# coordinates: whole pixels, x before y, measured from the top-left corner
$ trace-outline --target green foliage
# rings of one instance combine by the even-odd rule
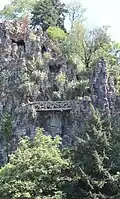
[[[113,65],[117,63],[118,59],[115,52],[115,44],[113,44],[109,35],[108,34],[108,27],[104,26],[100,28],[96,28],[91,31],[88,31],[84,26],[82,23],[77,22],[73,24],[73,27],[63,45],[62,50],[63,54],[67,54],[69,59],[72,59],[75,63],[77,59],[81,65],[85,66],[87,70],[92,68],[98,60],[100,57],[104,57],[108,64],[109,65]]]
[[[79,55],[79,59],[81,58],[80,55],[81,57],[83,53],[82,50],[83,52],[82,42],[83,42],[86,31],[83,25],[82,24],[77,22],[77,23],[74,24],[73,28],[70,32],[67,38],[64,43],[62,51],[63,51],[63,53],[68,55],[68,57],[72,57],[74,62],[74,57],[75,59],[77,55]]]
[[[59,84],[64,85],[67,79],[66,74],[62,72],[60,73],[56,76],[56,79]]]
[[[5,138],[6,142],[8,142],[11,134],[12,132],[12,123],[10,115],[6,113],[3,118],[2,121],[1,127],[2,125],[2,131]]]
[[[38,57],[32,57],[30,60],[30,58],[28,59],[26,64],[26,68],[24,68],[24,69],[21,76],[21,82],[22,82],[18,88],[20,93],[21,92],[23,94],[28,94],[26,95],[31,96],[35,94],[35,91],[37,94],[38,88],[38,82],[42,81],[44,78],[45,74],[46,73],[42,71],[44,64],[43,60]]]
[[[51,136],[47,136],[43,135],[42,129],[38,129],[36,135],[32,141],[26,137],[20,141],[19,147],[14,154],[10,155],[10,162],[0,169],[0,193],[1,199],[28,199],[26,198],[33,199],[80,199],[97,199],[95,198],[104,199],[115,199],[119,198],[120,193],[120,189],[119,185],[120,181],[120,176],[119,169],[120,171],[119,160],[117,157],[120,147],[118,147],[119,143],[118,136],[117,146],[117,150],[115,147],[115,140],[116,135],[113,136],[111,131],[109,127],[105,126],[105,122],[101,121],[101,117],[98,111],[94,110],[93,106],[91,104],[91,116],[90,120],[86,120],[85,133],[77,136],[74,143],[73,143],[72,147],[60,150],[61,141],[59,137],[57,137],[53,140]],[[111,166],[111,160],[115,164]]]
[[[90,68],[88,67],[94,63],[94,61],[96,61],[96,56],[98,60],[101,56],[104,56],[104,50],[106,53],[106,47],[108,47],[110,43],[111,39],[108,34],[108,27],[106,26],[104,26],[100,28],[95,28],[95,29],[89,32],[88,33],[86,36],[84,41],[83,42],[84,61],[86,68]],[[108,54],[108,51],[107,52]]]
[[[4,9],[0,11],[0,15],[2,18],[9,19],[13,19],[20,18],[27,15],[30,15],[30,13],[32,9],[35,2],[35,0],[11,0],[10,3],[10,4],[4,6]]]
[[[7,157],[9,160],[8,154],[10,153],[9,149],[9,145],[11,144],[9,144],[11,140],[12,130],[13,126],[12,125],[12,121],[10,115],[7,113],[5,113],[3,118],[2,121],[1,128],[4,138],[5,149]]]
[[[101,116],[91,105],[90,115],[91,113],[91,119],[85,118],[85,132],[80,134],[76,132],[72,148],[61,149],[61,140],[57,137],[53,140],[51,136],[44,136],[42,130],[39,129],[35,137],[32,141],[27,138],[21,139],[18,149],[10,157],[9,163],[0,169],[0,198],[3,199],[74,199],[120,199],[120,143],[120,120],[118,116],[114,117],[112,122],[113,130],[108,127],[112,123],[105,115],[102,121]],[[26,67],[24,67],[21,79],[22,84],[18,88],[22,93],[24,97],[34,99],[41,95],[43,90],[46,94],[46,90],[50,88],[51,98],[54,100],[73,99],[81,96],[83,92],[89,87],[89,77],[95,63],[102,55],[107,62],[109,74],[115,76],[117,93],[120,94],[120,69],[119,54],[120,44],[111,41],[107,31],[107,27],[97,28],[91,31],[87,30],[82,23],[78,22],[78,18],[80,19],[84,12],[81,8],[80,4],[69,7],[69,15],[71,22],[71,30],[68,35],[64,31],[64,22],[66,10],[64,5],[60,1],[52,0],[42,0],[38,1],[30,0],[16,0],[12,0],[10,4],[5,7],[1,12],[1,16],[7,19],[11,19],[18,18],[30,13],[33,7],[32,26],[40,25],[54,42],[52,50],[56,52],[61,49],[63,55],[68,56],[68,59],[77,64],[77,78],[70,81],[69,82],[65,72],[56,73],[56,78],[57,88],[52,93],[52,87],[45,88],[43,83],[50,78],[47,73],[45,67],[52,58],[52,53],[47,52],[41,57],[30,56],[26,63]],[[12,130],[12,122],[9,115],[5,114],[2,121],[1,130],[4,136],[8,156],[9,150],[9,143]],[[32,106],[32,117],[36,118],[36,111]],[[0,76],[0,81],[3,83],[4,73]],[[31,35],[31,39],[35,41],[35,35]]]
[[[69,182],[66,183],[64,189],[66,193],[66,198],[79,199],[79,198],[90,199],[88,198],[93,199],[97,198],[102,199],[108,199],[116,198],[118,197],[120,192],[119,183],[119,176],[120,176],[116,171],[113,175],[110,170],[110,167],[109,156],[112,152],[110,141],[110,137],[111,133],[109,129],[110,128],[104,128],[103,123],[100,118],[100,114],[91,106],[92,115],[90,120],[86,122],[86,129],[85,133],[77,137],[75,145],[71,148],[69,152],[69,157],[70,155],[72,163],[70,169],[69,167],[67,173],[69,173]],[[68,155],[68,150],[67,153]]]
[[[38,129],[36,136],[32,142],[27,138],[22,139],[20,142],[19,147],[15,153],[10,157],[10,162],[3,167],[0,171],[0,199],[25,199],[29,198],[30,199],[37,198],[54,199],[58,199],[62,198],[62,193],[60,189],[62,181],[62,172],[61,174],[62,168],[67,167],[67,162],[62,157],[59,147],[60,143],[61,143],[59,137],[56,137],[53,141],[51,136],[43,136],[42,130]]]
[[[50,52],[46,52],[45,54],[44,52],[44,60],[49,61],[51,58],[51,53]]]
[[[84,96],[89,96],[87,92],[84,91],[88,88],[89,84],[89,81],[87,80],[83,80],[75,81],[77,80],[73,80],[69,82],[67,82],[67,96],[72,99],[74,99],[74,97],[82,97],[83,92],[84,92]]]
[[[49,27],[47,31],[48,34],[52,40],[57,41],[65,40],[67,36],[67,34],[62,30],[58,27]]]
[[[63,4],[58,0],[59,1],[53,0],[42,0],[40,1],[36,1],[36,3],[32,12],[33,16],[32,17],[32,24],[35,28],[36,25],[40,25],[44,31],[48,29],[51,26],[57,26],[64,30],[65,30],[64,26],[65,14],[67,11],[65,8],[65,4]]]

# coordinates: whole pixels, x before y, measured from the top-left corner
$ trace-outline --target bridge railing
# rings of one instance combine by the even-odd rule
[[[54,110],[52,111],[56,110],[60,111],[71,110],[72,108],[73,101],[39,101],[35,102],[31,102],[27,105],[31,105],[35,107],[36,111],[47,111]]]

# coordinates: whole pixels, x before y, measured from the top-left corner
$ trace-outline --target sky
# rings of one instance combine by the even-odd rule
[[[86,12],[87,21],[86,19],[86,25],[88,28],[99,27],[104,25],[108,25],[112,28],[110,28],[110,33],[113,39],[119,42],[120,42],[120,0],[75,0],[82,3],[83,7],[84,7],[87,9]],[[0,9],[2,9],[3,8],[5,4],[9,2],[9,0],[0,0]],[[66,3],[66,2],[70,2],[71,0],[61,0]],[[74,1],[74,0],[71,1],[75,2]]]
[[[120,42],[120,0],[80,0],[76,1],[79,2],[80,1],[82,3],[83,7],[87,9],[86,12],[87,21],[86,19],[86,25],[88,28],[99,27],[105,25],[109,25],[110,27],[110,34],[113,39],[119,42]],[[72,0],[64,0],[66,1],[64,2],[69,2]],[[73,1],[74,3],[74,0]]]

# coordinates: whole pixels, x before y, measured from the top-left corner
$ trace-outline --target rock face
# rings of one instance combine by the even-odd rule
[[[3,165],[7,160],[6,146],[8,149],[9,153],[15,149],[20,137],[26,135],[32,137],[34,136],[36,127],[41,127],[45,129],[45,135],[51,134],[54,137],[59,134],[63,139],[63,144],[72,144],[73,137],[77,134],[84,132],[84,122],[91,114],[90,104],[93,103],[94,106],[105,110],[109,115],[114,111],[115,97],[115,91],[112,77],[108,77],[105,63],[103,59],[97,64],[90,83],[90,89],[92,90],[90,98],[83,97],[80,101],[75,93],[73,94],[70,89],[71,82],[76,82],[77,69],[75,65],[70,63],[65,56],[61,55],[59,49],[56,50],[56,46],[54,44],[47,36],[43,34],[41,30],[31,31],[24,26],[18,23],[16,24],[4,23],[0,25],[0,83],[0,121],[2,125],[6,113],[9,114],[12,125],[12,130],[6,144],[6,137],[1,124],[0,127],[0,165]],[[44,110],[37,110],[36,105],[39,101],[43,102],[45,106]],[[71,108],[65,109],[68,104],[63,106],[62,101],[69,101]],[[61,104],[58,110],[56,107],[55,101],[60,101]],[[21,41],[25,43],[25,50],[23,45],[18,45],[17,41]],[[54,103],[54,106],[50,105],[52,108],[48,105]],[[50,101],[50,103],[46,103],[46,101]]]
[[[93,102],[94,106],[99,108],[105,111],[106,111],[107,114],[111,115],[114,111],[116,98],[115,97],[115,90],[114,81],[114,77],[110,76],[110,77],[108,76],[106,64],[103,58],[101,58],[101,59],[97,64],[93,73],[91,80],[91,84],[92,96],[91,95]]]

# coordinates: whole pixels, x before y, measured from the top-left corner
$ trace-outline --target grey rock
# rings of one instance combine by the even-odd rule
[[[106,111],[109,115],[113,113],[116,105],[115,88],[113,78],[108,76],[105,62],[102,58],[96,66],[90,82],[90,86],[92,91],[91,98],[84,98],[76,101],[77,96],[74,95],[72,99],[68,97],[67,90],[67,84],[73,80],[76,81],[77,67],[69,62],[66,57],[61,55],[58,51],[53,57],[53,43],[42,31],[36,32],[29,31],[26,33],[27,37],[21,32],[19,23],[17,24],[18,28],[14,30],[14,24],[6,23],[2,23],[0,26],[0,81],[1,85],[0,90],[0,123],[1,123],[6,112],[10,114],[13,128],[11,134],[11,140],[9,141],[10,147],[9,153],[16,149],[18,142],[21,137],[26,135],[32,138],[34,137],[37,127],[44,128],[46,135],[50,134],[54,137],[59,134],[63,139],[63,144],[71,144],[75,136],[84,133],[85,120],[88,120],[92,113],[91,110],[91,104]],[[43,101],[51,101],[58,100],[63,101],[72,100],[71,105],[72,109],[64,111],[61,105],[61,110],[56,111],[56,110],[41,111],[37,112],[33,103],[30,106],[30,102]],[[0,165],[6,162],[6,156],[4,139],[4,135],[0,127]],[[24,52],[23,46],[18,46],[11,43],[11,37],[17,40],[21,37],[26,43],[26,52]],[[41,48],[44,43],[48,43],[49,52],[46,54],[41,54]],[[64,84],[57,81],[57,77],[63,72],[66,78]],[[120,99],[116,99],[120,104]]]

